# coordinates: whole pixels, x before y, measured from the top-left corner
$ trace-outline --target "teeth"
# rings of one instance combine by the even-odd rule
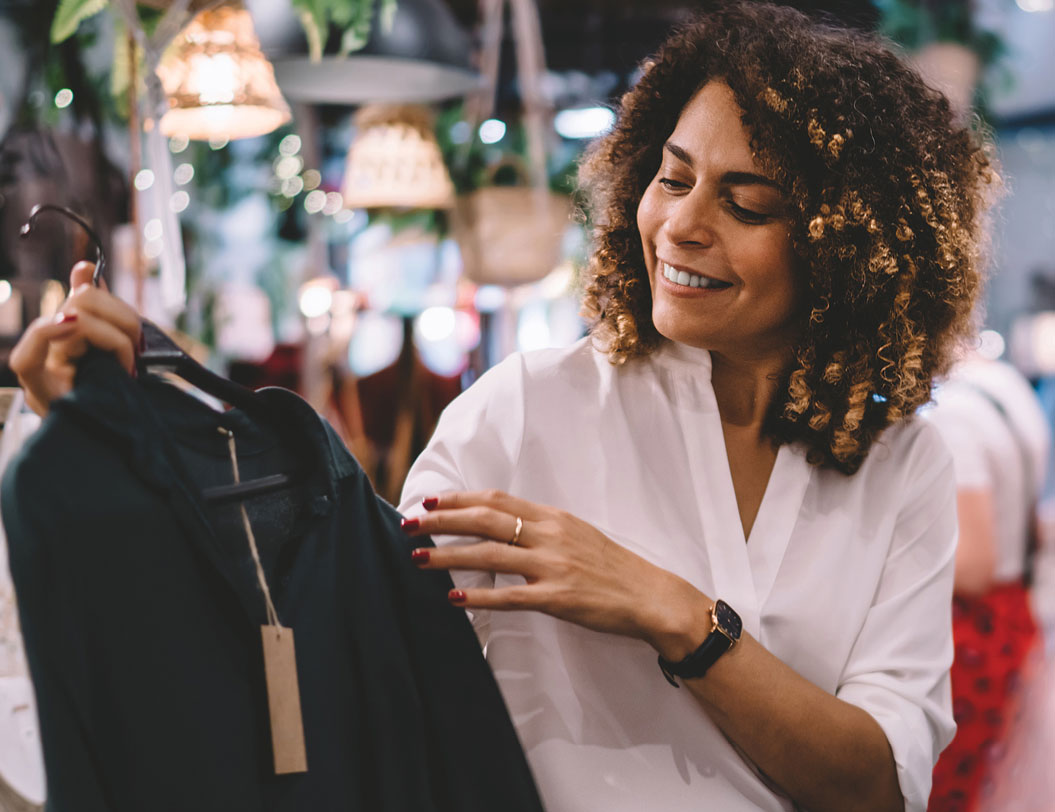
[[[718,288],[729,287],[728,283],[721,282],[707,277],[688,273],[685,271],[680,271],[665,263],[661,263],[663,274],[668,280],[680,285],[695,288]]]

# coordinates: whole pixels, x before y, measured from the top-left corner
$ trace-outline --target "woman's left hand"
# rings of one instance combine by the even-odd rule
[[[699,645],[701,630],[708,629],[709,600],[685,580],[650,563],[621,546],[589,524],[564,511],[523,500],[498,491],[450,493],[423,501],[429,512],[415,519],[404,519],[404,530],[411,535],[446,535],[480,537],[483,541],[414,550],[412,559],[423,569],[476,570],[524,576],[527,584],[488,589],[451,590],[450,600],[461,607],[478,609],[538,611],[598,631],[644,639],[669,658],[680,659]],[[517,518],[523,523],[517,536]]]

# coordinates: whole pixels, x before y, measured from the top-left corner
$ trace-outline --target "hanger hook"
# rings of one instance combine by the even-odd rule
[[[97,234],[85,219],[67,207],[47,203],[35,205],[31,210],[28,220],[20,229],[20,236],[24,238],[30,234],[40,214],[48,211],[52,211],[63,215],[77,223],[85,230],[93,244],[96,252],[95,268],[92,278],[92,284],[98,288],[105,265],[105,256],[101,240]]]

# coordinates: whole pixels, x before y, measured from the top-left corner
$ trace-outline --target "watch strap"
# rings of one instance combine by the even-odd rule
[[[668,682],[675,687],[679,687],[674,677],[689,678],[701,678],[717,660],[739,640],[742,630],[742,623],[738,614],[724,601],[718,600],[712,608],[712,618],[714,625],[711,631],[699,647],[679,662],[668,661],[660,655],[658,661],[661,670]]]
[[[732,645],[732,641],[720,631],[715,628],[698,648],[684,659],[676,663],[666,660],[660,655],[658,659],[660,668],[668,682],[675,687],[679,687],[674,677],[691,678],[702,677],[706,672]]]

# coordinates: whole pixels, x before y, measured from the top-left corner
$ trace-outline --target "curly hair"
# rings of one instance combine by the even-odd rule
[[[972,311],[982,283],[984,221],[989,199],[1000,182],[989,140],[975,128],[959,125],[944,96],[931,88],[876,36],[823,23],[793,9],[757,3],[732,3],[702,15],[678,29],[643,67],[642,79],[622,98],[615,128],[593,146],[580,167],[580,183],[589,198],[594,224],[594,245],[584,293],[584,312],[614,364],[650,353],[663,341],[651,319],[652,297],[636,221],[637,206],[661,162],[662,149],[688,100],[709,80],[725,81],[738,101],[755,156],[787,197],[805,304],[791,363],[763,429],[777,443],[804,442],[810,463],[854,473],[880,432],[930,400],[932,380],[949,368],[958,346],[973,332]]]

